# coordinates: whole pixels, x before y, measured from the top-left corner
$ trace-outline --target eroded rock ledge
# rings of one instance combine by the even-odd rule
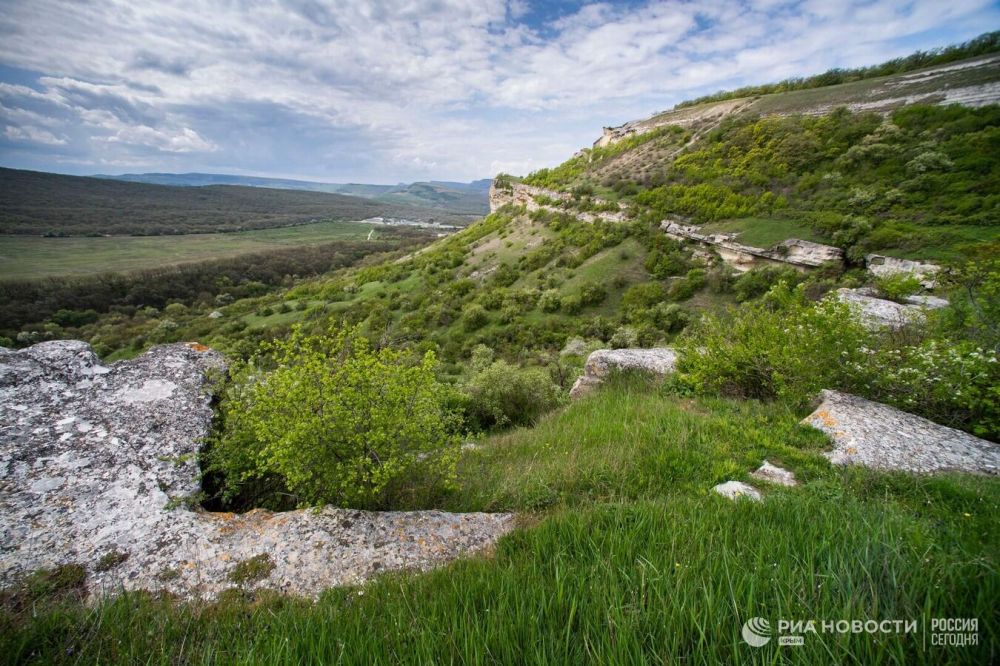
[[[381,571],[428,568],[489,545],[513,527],[512,514],[421,512],[367,512],[329,508],[281,513],[257,511],[242,515],[211,513],[190,509],[183,502],[199,490],[197,452],[213,418],[205,373],[224,369],[223,357],[201,345],[178,344],[155,347],[136,359],[103,366],[85,342],[55,341],[16,351],[0,348],[0,585],[10,585],[32,570],[75,562],[87,568],[90,594],[113,593],[122,589],[167,590],[184,598],[213,597],[229,587],[269,588],[313,597],[329,586],[359,582]],[[251,569],[255,576],[238,575],[239,564],[266,554],[266,566]]]
[[[857,464],[881,470],[898,470],[919,473],[954,471],[1000,475],[1000,445],[902,411],[890,406],[852,395],[825,389],[821,394],[822,404],[802,422],[824,431],[833,440],[834,448],[827,456],[833,464]]]

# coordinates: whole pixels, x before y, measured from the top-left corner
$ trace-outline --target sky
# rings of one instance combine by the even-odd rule
[[[999,0],[725,0],[608,2],[501,0],[0,0],[0,165],[71,174],[198,171],[341,182],[392,183],[431,179],[469,181],[504,171],[519,174],[561,162],[599,137],[601,127],[648,116],[686,99],[724,89],[879,62],[915,51],[959,42],[1000,27]]]

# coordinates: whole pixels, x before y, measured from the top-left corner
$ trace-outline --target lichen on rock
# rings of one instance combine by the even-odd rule
[[[12,585],[35,571],[72,564],[85,566],[91,596],[126,589],[166,590],[185,598],[214,597],[232,585],[241,562],[266,560],[274,566],[259,568],[257,577],[240,577],[245,588],[269,588],[313,597],[329,586],[359,582],[384,570],[424,569],[489,545],[514,526],[511,514],[451,514],[437,511],[376,513],[333,508],[276,513],[260,510],[241,515],[204,512],[188,501],[200,492],[198,450],[213,420],[207,375],[224,370],[224,358],[200,344],[174,344],[155,347],[135,359],[104,366],[84,342],[54,340],[19,351],[0,349],[0,585]]]

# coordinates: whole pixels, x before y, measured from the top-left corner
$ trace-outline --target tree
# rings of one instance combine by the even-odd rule
[[[330,503],[358,508],[384,505],[394,490],[399,490],[409,479],[422,478],[447,484],[453,476],[459,448],[458,418],[447,410],[448,391],[435,377],[435,355],[429,351],[418,361],[388,347],[375,352],[356,329],[338,330],[329,335],[306,337],[297,328],[289,338],[264,344],[257,355],[231,369],[231,382],[223,403],[224,429],[212,448],[209,467],[224,474],[227,496],[237,496],[243,485],[278,476],[301,505]]]

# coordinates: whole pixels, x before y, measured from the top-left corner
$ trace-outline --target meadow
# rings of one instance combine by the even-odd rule
[[[227,233],[150,236],[80,237],[0,236],[0,280],[56,277],[142,270],[207,260],[212,260],[297,246],[346,240],[366,240],[374,228],[373,240],[380,235],[380,228],[367,222],[325,221],[311,224],[280,228]]]

